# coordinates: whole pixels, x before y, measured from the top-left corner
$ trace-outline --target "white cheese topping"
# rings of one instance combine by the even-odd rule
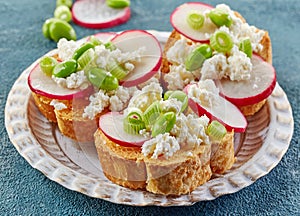
[[[110,99],[109,97],[109,102],[110,104],[109,108],[111,111],[115,111],[117,112],[121,111],[125,109],[127,104],[128,104],[129,100],[133,95],[137,89],[136,87],[126,88],[122,86],[119,86],[111,95],[109,92]]]
[[[163,133],[165,134],[160,134],[153,138],[145,142],[142,146],[142,153],[146,156],[151,155],[151,158],[156,159],[160,156],[163,156],[167,158],[172,156],[174,153],[180,149],[180,146],[178,142],[175,137],[169,135],[171,134],[168,133]]]
[[[128,108],[135,107],[140,109],[143,111],[145,111],[146,110],[148,106],[150,106],[153,102],[161,99],[163,90],[159,83],[150,83],[142,88],[141,90],[137,90],[134,94],[129,103]],[[126,112],[127,108],[124,112]]]
[[[240,81],[241,80],[249,80],[251,76],[252,64],[250,59],[244,52],[240,51],[235,44],[231,51],[229,56],[227,57],[222,53],[218,53],[214,55],[210,58],[205,61],[201,69],[201,80],[210,79],[221,79],[226,76],[232,80]]]
[[[67,108],[67,106],[65,104],[54,99],[50,102],[50,105],[54,107],[54,109],[58,110],[62,110]]]
[[[59,78],[52,75],[52,80],[58,84],[59,86],[70,89],[77,89],[75,88],[86,89],[89,85],[89,83],[86,76],[85,77],[84,71],[80,71],[73,73],[69,76],[65,78]]]
[[[58,51],[58,55],[60,59],[64,61],[67,60],[71,59],[75,51],[79,46],[76,42],[72,40],[68,41],[67,39],[63,38],[59,40],[57,44]]]
[[[194,81],[200,77],[200,70],[195,71],[191,72],[186,70],[184,65],[182,64],[180,65],[171,65],[170,68],[170,72],[166,74],[165,74],[164,78],[168,85],[167,86],[168,89],[171,90],[175,90],[182,89],[188,84]]]
[[[200,117],[190,114],[186,116],[182,113],[178,116],[177,117],[176,122],[170,133],[172,135],[177,139],[178,143],[180,143],[181,149],[192,149],[200,145],[201,143],[210,144],[209,138],[206,134],[204,129],[208,126],[209,120],[205,115]]]
[[[107,96],[103,90],[98,90],[100,91],[94,94],[89,97],[90,103],[89,105],[85,107],[84,112],[82,116],[85,118],[94,119],[97,114],[102,112],[105,108],[109,106],[109,96]]]
[[[190,86],[188,90],[188,97],[192,99],[203,106],[208,107],[212,107],[217,104],[218,104],[219,98],[219,90],[215,85],[214,81],[209,79],[204,81],[199,81],[197,84],[193,85]]]
[[[186,57],[189,53],[193,51],[193,50],[196,46],[196,44],[189,45],[187,42],[188,41],[184,38],[181,39],[176,41],[172,47],[168,50],[166,54],[167,58],[171,63],[176,64],[184,64]]]
[[[215,7],[228,13],[231,17],[233,21],[232,25],[229,28],[229,29],[235,37],[233,37],[238,39],[238,41],[234,40],[235,43],[248,36],[251,42],[253,51],[257,52],[262,50],[263,48],[262,44],[260,43],[265,33],[264,31],[260,30],[258,30],[255,26],[251,26],[247,23],[243,22],[240,18],[236,16],[235,12],[230,9],[230,7],[224,4],[220,4]]]
[[[134,67],[135,68],[134,64],[131,63],[136,62],[140,62],[143,54],[145,50],[145,47],[140,47],[139,49],[132,52],[123,52],[119,49],[112,50],[106,49],[104,45],[100,45],[95,47],[95,53],[96,57],[95,61],[98,67],[101,68],[106,68],[109,62],[116,62],[119,64],[124,64],[125,69],[129,70],[128,71],[128,72],[133,71]]]
[[[161,100],[160,102],[160,106],[162,110],[167,112],[172,111],[176,113],[177,114],[179,114],[181,110],[182,104],[183,103],[175,98],[170,98],[167,100]]]

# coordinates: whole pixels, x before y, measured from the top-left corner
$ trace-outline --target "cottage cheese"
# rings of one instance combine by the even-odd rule
[[[128,104],[129,100],[133,95],[137,89],[136,87],[127,88],[120,86],[119,86],[117,90],[113,91],[112,94],[110,93],[107,94],[110,96],[109,101],[110,105],[109,108],[111,111],[115,111],[117,112],[121,111],[125,109],[127,104]]]
[[[170,134],[174,136],[180,144],[181,148],[187,150],[192,149],[198,146],[202,143],[206,144],[210,144],[209,137],[205,134],[205,129],[208,125],[209,121],[208,117],[204,115],[204,116],[199,117],[194,115],[195,114],[190,114],[186,116],[182,113],[178,116],[177,117],[176,122],[174,126],[170,132]]]
[[[230,80],[234,81],[249,80],[251,76],[251,72],[253,67],[250,59],[244,52],[240,51],[235,44],[231,51],[229,56],[227,57],[222,53],[218,53],[214,55],[210,58],[205,61],[201,69],[201,80],[210,79],[220,79],[228,77]]]
[[[140,90],[137,90],[134,94],[129,103],[128,108],[134,107],[138,108],[143,111],[145,111],[149,105],[150,106],[154,101],[160,100],[162,98],[162,94],[163,90],[159,83],[149,83],[151,84],[147,85]],[[125,111],[128,110],[127,108]]]
[[[95,62],[98,68],[107,68],[109,62],[116,62],[119,64],[124,64],[125,69],[127,69],[129,73],[131,70],[132,72],[135,67],[133,63],[134,62],[140,62],[143,54],[145,50],[145,47],[140,47],[139,49],[132,52],[122,52],[121,50],[117,49],[116,49],[112,51],[108,49],[106,49],[104,45],[100,45],[95,47],[95,56],[96,54]]]
[[[218,105],[219,99],[219,90],[215,85],[214,81],[212,80],[206,80],[204,81],[200,81],[196,84],[189,87],[188,92],[188,97],[192,99],[203,106],[211,108],[212,107],[215,105]]]
[[[73,73],[69,76],[65,78],[59,78],[52,75],[52,80],[58,84],[59,86],[70,89],[75,89],[77,88],[82,89],[86,89],[89,85],[89,80],[88,82],[86,75],[85,77],[84,71],[80,70],[82,71],[80,71]]]
[[[178,142],[175,137],[169,135],[171,134],[167,133],[163,133],[165,134],[160,134],[153,138],[145,142],[142,146],[142,153],[146,156],[152,155],[151,156],[151,158],[156,159],[160,156],[163,156],[167,158],[172,156],[174,153],[180,149],[180,146]]]
[[[178,100],[175,98],[170,98],[167,100],[161,100],[160,102],[160,106],[163,111],[172,111],[176,113],[177,114],[179,114],[181,110],[182,106],[182,102]]]
[[[57,44],[58,52],[58,57],[63,61],[71,59],[75,51],[79,46],[76,42],[72,40],[68,41],[67,39],[63,38],[59,40]]]
[[[251,26],[247,23],[243,22],[240,18],[236,16],[235,12],[230,9],[230,7],[224,4],[220,4],[215,7],[228,13],[231,17],[233,22],[231,26],[229,27],[230,33],[231,31],[230,35],[234,35],[233,39],[236,44],[242,39],[248,36],[251,42],[253,51],[258,52],[262,50],[263,48],[262,44],[260,43],[265,33],[264,31],[260,30],[258,30],[255,26]]]
[[[65,104],[54,99],[54,101],[53,99],[50,103],[50,105],[54,107],[54,109],[58,110],[62,110],[67,108],[67,106]]]
[[[189,45],[187,40],[184,38],[181,39],[176,41],[172,47],[167,51],[166,55],[169,61],[174,64],[184,64],[186,57],[189,53],[193,51],[193,50],[196,46],[196,44]]]
[[[102,90],[99,90],[98,92],[94,94],[89,97],[90,103],[89,105],[85,107],[84,112],[82,116],[85,118],[94,119],[96,115],[102,112],[105,108],[109,106],[109,96],[105,94],[106,93]]]

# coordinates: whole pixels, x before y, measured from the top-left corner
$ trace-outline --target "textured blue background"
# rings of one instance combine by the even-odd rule
[[[0,104],[1,108],[0,121],[1,125],[0,132],[0,215],[154,215],[159,214],[186,215],[232,215],[236,214],[249,215],[300,215],[300,144],[300,130],[299,126],[300,112],[299,106],[300,98],[300,66],[299,51],[300,4],[299,0],[220,0],[203,1],[214,5],[223,1],[239,12],[252,24],[269,31],[273,44],[273,60],[277,73],[278,81],[287,94],[293,109],[295,128],[294,134],[290,147],[280,163],[267,175],[263,177],[250,186],[236,193],[223,196],[213,201],[201,202],[189,207],[172,207],[168,208],[154,207],[134,207],[114,204],[98,199],[94,199],[73,191],[68,190],[47,178],[40,172],[32,168],[18,153],[11,143],[6,132],[4,124],[4,108],[8,92],[19,75],[35,60],[48,51],[56,47],[55,43],[44,38],[41,32],[41,27],[45,19],[51,17],[55,7],[55,0],[12,0],[8,1],[0,0],[0,7]],[[178,0],[131,0],[132,15],[130,21],[123,25],[108,30],[117,31],[134,28],[139,29],[153,29],[165,31],[173,30],[169,22],[170,12],[177,6],[186,1]],[[92,30],[73,25],[79,38],[104,30]]]

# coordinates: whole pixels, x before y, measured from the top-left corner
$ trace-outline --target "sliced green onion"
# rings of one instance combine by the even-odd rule
[[[95,46],[101,45],[102,43],[102,41],[98,39],[98,38],[93,35],[92,35],[89,40],[89,42],[93,44]]]
[[[73,1],[71,0],[57,0],[56,3],[56,7],[58,7],[62,5],[68,6],[70,9],[72,7]]]
[[[95,86],[100,89],[102,89],[108,91],[114,90],[118,88],[119,85],[118,80],[117,78],[111,75],[109,75],[107,71],[101,68],[92,68],[88,70],[87,74],[89,81]]]
[[[61,5],[57,7],[54,12],[54,17],[65,21],[68,22],[70,22],[72,19],[72,15],[69,7],[65,5]]]
[[[123,123],[124,131],[130,134],[139,134],[139,131],[143,129],[145,129],[145,126],[144,122],[140,121],[131,122],[129,118],[124,118]]]
[[[230,27],[232,23],[232,19],[228,13],[223,10],[219,9],[214,9],[210,11],[208,15],[211,20],[215,25],[219,27],[222,26],[226,25],[224,26]]]
[[[114,61],[107,63],[107,67],[108,71],[118,79],[121,80],[128,74],[128,71],[119,64],[116,64],[118,63]]]
[[[75,60],[71,59],[72,60],[66,60],[68,61],[61,62],[57,64],[56,65],[53,69],[53,72],[52,72],[55,77],[64,78],[68,77],[68,76],[77,71],[77,62]]]
[[[58,63],[56,59],[54,57],[46,56],[41,59],[39,64],[41,69],[47,76],[51,76],[52,74],[52,72],[54,68]]]
[[[246,38],[242,40],[239,45],[239,50],[240,50],[246,54],[249,58],[252,58],[252,47],[251,42],[249,38]]]
[[[130,6],[130,0],[106,0],[106,4],[110,7],[113,8],[120,9]]]
[[[95,45],[93,43],[89,42],[85,43],[75,50],[75,51],[72,57],[74,60],[78,60],[81,55],[89,49],[92,48],[94,48]]]
[[[201,29],[204,24],[205,17],[203,16],[205,15],[200,14],[200,13],[196,11],[194,12],[190,12],[187,17],[186,19],[188,24],[192,29],[197,30]]]
[[[181,112],[182,112],[187,108],[188,104],[188,98],[186,94],[182,91],[178,90],[173,91],[169,96],[168,99],[173,98],[175,98],[176,99],[182,103]]]
[[[81,69],[85,69],[86,67],[87,66],[93,61],[95,56],[95,52],[93,48],[91,48],[86,51],[79,57],[77,61]]]
[[[232,49],[233,45],[233,41],[230,35],[227,33],[223,31],[217,31],[211,36],[210,40],[210,44],[213,49],[218,52],[222,52],[224,53],[228,52]]]
[[[209,125],[207,128],[207,133],[212,140],[215,141],[219,141],[223,139],[227,132],[226,128],[219,122],[215,120],[213,120]]]
[[[127,118],[131,119],[129,120],[133,122],[138,121],[143,121],[144,117],[143,118],[143,113],[140,109],[136,108],[130,108],[128,115],[127,113]]]
[[[176,122],[176,114],[173,112],[168,112],[159,116],[157,120],[155,122],[152,127],[152,131],[151,134],[153,138],[159,134],[161,134],[166,133],[171,131]]]
[[[160,107],[159,101],[156,101],[153,103],[145,110],[144,115],[144,119],[147,126],[153,125],[153,124],[155,121],[159,116],[161,112]]]
[[[170,97],[169,96],[174,92],[170,90],[164,93],[164,100],[166,100]]]
[[[116,49],[118,48],[111,42],[108,42],[104,44],[105,48],[110,50],[111,51],[115,50]]]
[[[212,56],[212,50],[210,46],[206,44],[202,44],[193,50],[187,57],[185,61],[185,66],[188,71],[193,71],[198,69],[203,65],[204,61]]]

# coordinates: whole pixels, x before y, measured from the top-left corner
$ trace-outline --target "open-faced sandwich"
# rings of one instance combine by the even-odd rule
[[[232,167],[235,161],[234,152],[234,133],[244,133],[247,127],[246,116],[253,115],[259,111],[274,88],[276,83],[275,71],[271,64],[272,60],[271,42],[268,33],[246,23],[240,14],[231,10],[226,4],[218,5],[214,7],[198,2],[184,4],[175,9],[171,16],[171,22],[174,28],[164,48],[162,67],[161,85],[153,82],[136,92],[130,100],[127,108],[122,112],[110,112],[100,117],[99,128],[95,134],[95,143],[104,174],[111,181],[123,186],[134,189],[144,189],[153,193],[168,195],[177,195],[191,193],[195,188],[209,180],[213,174],[222,174]]]
[[[58,128],[63,135],[82,142],[89,141],[93,141],[93,135],[97,128],[99,116],[109,111],[120,111],[124,109],[134,92],[138,89],[138,85],[146,81],[156,74],[159,69],[161,62],[161,48],[156,38],[151,34],[145,31],[139,30],[129,30],[119,34],[109,33],[100,33],[88,38],[82,42],[68,41],[62,38],[58,43],[58,48],[56,53],[43,57],[30,73],[28,81],[35,102],[42,114],[50,121],[58,124]]]
[[[190,2],[177,7],[171,15],[171,22],[174,28],[168,39],[163,52],[156,38],[148,32],[137,30],[126,31],[115,35],[98,34],[81,43],[63,40],[59,41],[57,53],[42,59],[30,73],[28,81],[36,103],[42,113],[52,122],[57,122],[61,133],[79,141],[94,141],[104,174],[112,182],[128,188],[146,190],[155,194],[176,195],[191,193],[195,188],[211,179],[214,174],[222,174],[229,170],[235,162],[234,147],[234,134],[245,132],[247,127],[246,116],[253,115],[259,111],[274,88],[276,83],[275,71],[271,64],[272,60],[271,44],[268,32],[249,25],[240,14],[223,4],[214,7],[198,2]],[[162,73],[156,73],[160,69]]]

